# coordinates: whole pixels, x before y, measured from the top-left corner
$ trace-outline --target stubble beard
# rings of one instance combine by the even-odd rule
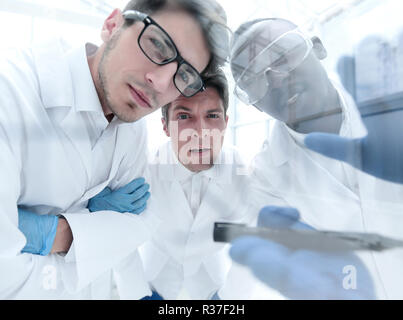
[[[114,49],[121,35],[122,29],[121,29],[114,35],[113,35],[112,39],[107,43],[99,63],[98,74],[98,79],[100,95],[101,104],[109,110],[111,110],[114,115],[120,120],[124,122],[128,122],[129,123],[134,122],[139,119],[133,119],[132,116],[128,115],[121,111],[120,111],[118,107],[112,103],[111,98],[110,92],[108,88],[108,78],[106,70],[106,66],[110,52]]]

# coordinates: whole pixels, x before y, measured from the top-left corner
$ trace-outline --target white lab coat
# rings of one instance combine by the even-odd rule
[[[16,51],[7,59],[0,62],[0,173],[0,297],[4,299],[43,299],[110,298],[111,283],[116,282],[119,293],[122,297],[138,299],[150,293],[144,278],[141,262],[136,247],[149,237],[148,229],[140,216],[106,211],[91,213],[86,209],[87,201],[108,186],[114,189],[125,185],[135,178],[142,175],[146,165],[146,132],[143,121],[133,124],[121,123],[116,117],[109,125],[103,115],[89,69],[84,47],[67,52],[59,40],[46,45],[25,51]],[[66,256],[52,254],[44,257],[20,252],[26,241],[24,234],[19,231],[17,205],[25,206],[38,214],[62,214],[67,219],[74,237],[73,244]],[[90,128],[88,119],[96,122]]]
[[[187,298],[196,299],[208,299],[223,286],[231,264],[227,253],[228,245],[213,241],[213,230],[214,222],[221,221],[251,223],[256,216],[258,208],[250,204],[247,196],[249,192],[249,179],[246,168],[233,148],[223,148],[219,158],[214,166],[208,170],[195,174],[190,172],[178,162],[172,150],[171,143],[167,142],[159,149],[155,160],[150,164],[147,179],[150,183],[152,196],[144,216],[160,221],[153,234],[152,241],[147,242],[140,250],[146,274],[154,289],[166,299],[176,299],[185,289]],[[195,191],[201,193],[199,206],[194,215],[192,211],[192,205],[185,194],[192,191],[183,188],[184,182],[196,175],[208,181],[203,195],[203,186]],[[198,188],[193,181],[191,188]],[[188,183],[185,188],[190,188]]]
[[[294,132],[283,123],[276,121],[270,136],[265,142],[262,150],[255,158],[252,164],[254,187],[263,193],[269,190],[285,200],[289,205],[299,209],[303,220],[318,229],[345,231],[374,232],[389,236],[403,238],[403,205],[403,187],[378,180],[354,169],[349,165],[320,155],[306,148],[303,144],[303,135]],[[374,280],[377,298],[403,299],[403,278],[401,271],[403,263],[403,250],[394,250],[382,253],[368,252],[358,255],[364,261]],[[362,137],[366,132],[354,102],[349,95],[339,88],[339,95],[341,99],[343,120],[340,135],[348,137]]]

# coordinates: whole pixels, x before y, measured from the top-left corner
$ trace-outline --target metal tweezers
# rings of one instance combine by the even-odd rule
[[[241,236],[256,236],[274,241],[294,250],[300,249],[332,252],[336,251],[356,251],[361,250],[382,251],[384,250],[403,247],[403,240],[387,237],[373,233],[347,232],[308,230],[281,229],[262,227],[249,227],[243,224],[228,223],[222,222],[216,222],[214,226],[213,240],[217,242],[229,242]]]

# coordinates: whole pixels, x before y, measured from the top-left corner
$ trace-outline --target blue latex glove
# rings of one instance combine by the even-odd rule
[[[218,294],[218,291],[215,293],[214,294],[211,298],[210,300],[221,300],[221,299]]]
[[[58,222],[58,217],[53,215],[40,215],[26,210],[19,207],[18,210],[18,227],[25,236],[27,240],[25,247],[23,248],[21,252],[36,254],[45,256],[49,254],[53,245],[55,239]]]
[[[291,250],[286,247],[274,242],[260,238],[247,236],[235,239],[229,253],[232,259],[239,263],[249,267],[256,277],[288,298],[293,299],[370,299],[374,297],[371,279],[366,269],[358,258],[351,253],[340,254],[326,253],[307,250]],[[296,209],[276,207],[264,207],[259,214],[258,225],[276,228],[307,229],[313,228],[299,221],[299,213]],[[351,265],[356,272],[352,275]],[[356,289],[352,288],[352,284],[356,284]]]
[[[306,146],[311,149],[328,157],[347,162],[356,168],[376,177],[396,183],[403,183],[403,144],[401,140],[403,136],[403,129],[392,126],[388,127],[380,121],[375,128],[371,128],[367,136],[361,139],[348,139],[336,135],[320,133],[311,133],[305,139]]]
[[[164,300],[163,297],[158,294],[159,293],[153,290],[151,296],[146,296],[139,300]]]
[[[132,181],[123,187],[113,191],[107,187],[97,195],[90,199],[88,203],[88,209],[92,212],[106,210],[116,211],[121,213],[128,212],[135,214],[139,214],[145,210],[147,201],[150,196],[150,191],[148,193],[149,185],[145,183],[145,178],[137,178]]]

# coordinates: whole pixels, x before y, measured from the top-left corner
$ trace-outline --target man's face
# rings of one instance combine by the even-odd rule
[[[144,23],[139,21],[125,29],[121,27],[123,20],[120,11],[114,11],[108,19],[112,20],[107,34],[103,53],[99,63],[97,89],[105,114],[112,113],[124,122],[132,122],[139,119],[172,101],[180,95],[173,82],[173,78],[177,68],[177,62],[170,63],[162,66],[155,64],[146,57],[138,45],[138,37],[144,27]],[[202,30],[196,20],[186,12],[163,10],[151,16],[172,38],[179,52],[197,71],[202,72],[209,62],[210,54]]]
[[[295,119],[304,115],[311,115],[309,112],[313,110],[320,111],[323,106],[319,105],[324,101],[321,97],[326,96],[328,80],[327,75],[320,63],[312,51],[307,58],[295,69],[285,76],[276,74],[269,71],[266,74],[266,78],[269,85],[268,89],[264,97],[254,105],[263,111],[275,118],[288,124],[293,122]]]
[[[301,41],[301,45],[296,46],[294,50],[288,50],[289,58],[284,53],[281,53],[281,58],[276,50],[292,42],[294,35],[290,38],[283,37],[280,43],[278,38],[288,32],[296,29],[296,26],[288,21],[280,19],[276,20],[266,20],[260,22],[250,29],[250,36],[245,35],[243,39],[255,39],[248,45],[243,47],[242,38],[237,45],[241,48],[243,53],[235,57],[232,68],[235,80],[240,76],[243,70],[250,62],[254,57],[249,56],[248,50],[249,46],[255,50],[255,56],[269,45],[277,39],[277,45],[273,45],[261,55],[258,57],[276,57],[272,65],[260,58],[258,64],[253,65],[260,70],[268,69],[259,80],[259,85],[250,86],[254,90],[259,90],[262,94],[261,98],[254,105],[271,116],[286,123],[292,122],[295,117],[315,108],[315,110],[319,110],[320,106],[315,106],[315,104],[323,102],[322,96],[327,95],[327,75],[319,60],[311,48],[305,59],[301,62],[292,70],[288,72],[275,72],[270,69],[281,68],[287,64],[291,67],[296,56],[303,57],[304,48],[308,48],[304,43],[303,38],[296,36],[295,41]],[[248,93],[248,89],[242,88],[242,81],[239,86]],[[301,52],[301,55],[296,55],[295,52]]]
[[[173,102],[169,108],[168,113],[168,124],[163,118],[164,131],[171,139],[173,150],[179,161],[190,171],[197,172],[210,168],[221,151],[228,119],[225,113],[223,104],[217,92],[214,88],[209,87],[204,91],[190,98],[180,97]]]

